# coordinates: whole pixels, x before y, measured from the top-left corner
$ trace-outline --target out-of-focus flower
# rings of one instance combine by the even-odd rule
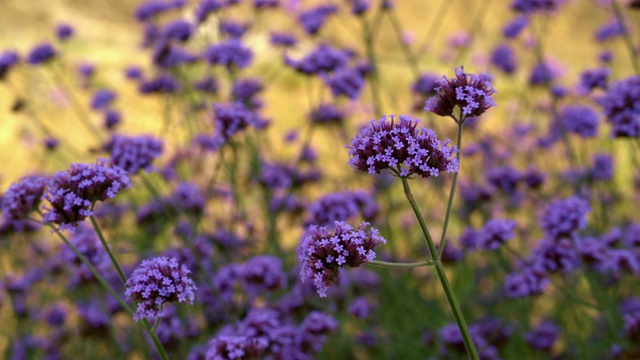
[[[250,65],[253,60],[253,53],[250,49],[243,45],[241,41],[234,39],[209,46],[202,55],[211,65],[221,65],[229,68],[234,67],[241,69]]]
[[[519,15],[506,25],[503,29],[503,35],[507,38],[514,38],[518,36],[522,31],[529,23],[529,17],[525,15]]]
[[[328,4],[323,4],[301,13],[298,17],[298,21],[308,35],[316,35],[324,24],[330,15],[334,14],[338,11],[338,7],[336,5]]]
[[[517,60],[515,56],[515,53],[509,45],[503,44],[496,47],[493,51],[491,55],[491,63],[500,69],[507,74],[512,74],[516,71],[517,67]]]
[[[56,56],[56,52],[52,45],[48,43],[43,43],[36,46],[28,53],[26,61],[30,64],[35,65],[43,64],[50,61]]]
[[[47,178],[39,175],[34,175],[21,178],[18,182],[13,183],[7,190],[1,202],[2,206],[2,219],[6,221],[24,220],[27,219],[31,212],[38,210],[39,205],[47,183]]]
[[[551,239],[557,239],[570,236],[577,231],[586,227],[587,221],[587,216],[591,209],[588,202],[576,196],[572,196],[567,198],[555,200],[545,207],[540,218],[540,225],[544,230],[546,235]]]
[[[514,230],[516,229],[517,223],[511,220],[498,219],[494,219],[487,222],[482,229],[478,231],[477,238],[477,243],[479,247],[488,250],[496,250],[504,243],[514,237]]]
[[[599,120],[598,113],[590,107],[583,105],[573,105],[562,108],[560,115],[560,120],[565,130],[577,134],[583,138],[587,138],[596,136],[598,132]]]
[[[96,92],[93,97],[91,103],[91,108],[97,110],[105,108],[109,106],[116,98],[116,93],[110,90],[103,89]]]
[[[75,29],[69,24],[65,23],[61,23],[56,26],[56,36],[57,36],[59,40],[64,41],[68,40],[70,38],[74,35],[75,31]]]
[[[105,150],[109,151],[111,155],[110,159],[112,164],[123,169],[129,174],[136,174],[141,170],[150,171],[153,160],[160,156],[163,151],[163,144],[161,140],[150,135],[133,136],[119,135],[114,135],[113,137],[105,147]]]
[[[612,137],[640,137],[640,76],[632,76],[616,82],[611,85],[604,96],[598,100],[602,108],[608,122],[612,124]]]

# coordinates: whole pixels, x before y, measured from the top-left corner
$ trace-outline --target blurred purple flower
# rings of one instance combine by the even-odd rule
[[[616,82],[611,85],[604,96],[597,100],[602,107],[608,123],[613,124],[612,131],[612,137],[640,137],[640,76],[631,76],[627,78]]]
[[[517,222],[510,220],[494,219],[487,222],[477,233],[477,243],[479,247],[485,250],[497,250],[501,245],[515,236],[514,232],[517,226]]]
[[[253,60],[253,53],[249,48],[245,47],[241,41],[233,39],[211,45],[203,52],[202,56],[212,65],[221,65],[228,68],[235,67],[241,69],[250,65]]]
[[[33,211],[37,211],[48,180],[45,176],[35,175],[22,177],[18,182],[14,182],[7,190],[3,197],[1,202],[2,208],[2,220],[7,221],[26,220]]]
[[[114,135],[107,145],[105,146],[105,150],[109,151],[111,156],[110,160],[112,164],[121,168],[131,175],[137,174],[141,170],[149,171],[152,167],[153,160],[160,156],[163,151],[163,144],[161,140],[150,135],[131,136],[123,135]]]
[[[578,135],[583,138],[595,137],[598,132],[599,120],[599,116],[597,112],[589,106],[581,105],[570,105],[572,106],[567,106],[562,109],[560,115],[560,121],[565,130]]]
[[[116,93],[110,90],[103,89],[96,92],[93,96],[91,102],[91,108],[95,110],[103,109],[109,106],[116,98]]]
[[[56,36],[57,36],[59,40],[64,41],[68,40],[70,38],[74,35],[75,31],[75,29],[69,24],[65,23],[61,23],[56,26]]]
[[[299,14],[298,16],[298,20],[300,24],[307,34],[312,35],[316,35],[324,24],[330,15],[334,14],[338,11],[338,7],[336,5],[328,4],[323,4],[315,7]]]
[[[33,48],[28,54],[26,59],[27,63],[33,65],[37,65],[45,63],[53,59],[56,55],[56,51],[51,44],[47,43],[41,43]]]
[[[551,239],[558,239],[564,237],[570,236],[577,231],[586,227],[588,214],[591,210],[588,202],[576,196],[560,199],[556,199],[545,207],[540,217],[540,225],[544,230],[546,235]]]

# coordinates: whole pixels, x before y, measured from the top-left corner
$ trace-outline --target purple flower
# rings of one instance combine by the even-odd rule
[[[254,97],[264,89],[261,80],[253,78],[247,79],[241,79],[234,82],[232,89],[232,95],[235,101],[241,102],[251,109],[255,109],[260,107],[262,103]]]
[[[583,105],[574,105],[570,106],[567,106],[562,109],[560,115],[560,120],[565,130],[579,135],[584,138],[594,137],[598,134],[599,117],[597,112],[590,107]]]
[[[310,215],[307,223],[322,226],[333,224],[336,221],[345,221],[353,219],[358,213],[362,212],[364,220],[370,221],[374,217],[378,210],[378,206],[372,196],[362,191],[344,191],[325,195],[307,208]]]
[[[295,35],[289,33],[281,32],[272,32],[270,35],[270,41],[272,45],[277,46],[286,47],[284,48],[296,46],[297,42]]]
[[[519,298],[541,294],[545,288],[550,282],[547,272],[540,262],[534,262],[526,266],[521,269],[520,272],[507,274],[504,280],[504,287],[506,296],[510,298]]]
[[[496,47],[493,51],[491,55],[491,63],[500,69],[507,74],[512,74],[516,71],[517,67],[517,60],[515,54],[513,50],[508,44],[503,44]]]
[[[319,74],[333,71],[345,66],[349,59],[345,51],[337,49],[325,44],[321,44],[301,59],[296,61],[287,57],[285,59],[286,64],[290,66],[299,72],[306,75]]]
[[[522,180],[522,176],[518,170],[508,165],[504,166],[491,168],[486,172],[486,176],[488,183],[492,185],[496,188],[509,195],[512,195],[516,193],[518,183]]]
[[[416,130],[418,121],[406,116],[399,116],[400,121],[396,123],[394,115],[390,115],[390,122],[386,115],[378,120],[372,121],[366,126],[353,138],[348,146],[350,159],[348,164],[362,171],[371,174],[378,174],[385,169],[389,169],[395,174],[402,177],[406,177],[417,174],[424,178],[438,175],[440,171],[458,172],[458,162],[455,156],[458,150],[449,140],[442,142],[437,138],[434,130],[423,128]]]
[[[320,296],[325,298],[327,289],[337,282],[340,268],[344,266],[357,267],[375,258],[374,248],[381,243],[386,243],[386,240],[379,235],[378,230],[372,228],[367,230],[369,224],[364,222],[356,229],[343,222],[335,222],[333,228],[326,227],[310,226],[300,246],[299,259],[301,263],[300,277],[303,281],[312,280]]]
[[[503,35],[507,38],[515,38],[528,26],[529,22],[529,17],[525,15],[519,15],[506,25],[503,29]]]
[[[9,50],[0,54],[0,80],[3,80],[6,76],[8,72],[13,66],[17,64],[19,60],[19,54],[15,51]]]
[[[555,200],[544,209],[540,218],[540,226],[544,229],[545,233],[549,238],[554,239],[570,236],[577,231],[586,227],[587,221],[587,216],[591,209],[588,202],[576,196],[572,196],[567,198]]]
[[[313,110],[309,116],[312,123],[317,124],[340,124],[344,121],[345,117],[344,113],[341,109],[334,105],[327,103],[321,103],[319,107]]]
[[[266,255],[252,257],[252,258],[242,265],[239,271],[239,275],[243,282],[245,288],[248,294],[255,296],[265,292],[274,291],[284,288],[286,284],[286,277],[283,268],[282,261],[277,257]]]
[[[49,181],[44,198],[49,202],[51,207],[45,205],[41,208],[45,211],[43,223],[54,223],[60,225],[60,229],[73,231],[78,222],[93,214],[92,208],[97,201],[105,201],[114,197],[118,193],[132,186],[125,171],[108,163],[103,159],[99,159],[96,164],[73,163],[70,169],[56,173]]]
[[[354,299],[349,306],[348,310],[350,314],[360,319],[366,319],[375,309],[375,305],[365,297],[359,297]]]
[[[306,11],[299,14],[298,19],[299,22],[307,34],[312,35],[316,35],[319,31],[330,15],[335,14],[338,10],[337,6],[330,4],[326,4],[322,5],[319,5],[311,9]]]
[[[610,86],[606,93],[599,101],[608,122],[612,124],[612,137],[640,137],[640,76],[632,76],[617,82]]]
[[[412,84],[412,91],[415,93],[420,95],[424,97],[430,97],[436,94],[436,90],[438,86],[439,79],[436,75],[425,73],[426,74],[421,74],[419,78]]]
[[[332,94],[336,97],[345,96],[353,101],[358,98],[365,83],[364,79],[357,69],[342,68],[325,77],[325,82],[331,89]]]
[[[104,275],[113,269],[110,259],[93,229],[83,226],[79,226],[69,240],[78,250],[95,268],[100,274]],[[68,246],[61,247],[60,256],[61,266],[70,267],[70,285],[74,286],[97,281],[87,265],[78,258],[75,252]]]
[[[116,95],[113,91],[109,90],[98,90],[94,95],[91,102],[91,108],[95,110],[103,109],[107,107],[116,99]]]
[[[456,78],[448,79],[444,77],[438,81],[437,95],[427,100],[424,110],[442,116],[456,116],[453,112],[457,105],[460,109],[460,114],[461,118],[456,120],[462,122],[468,117],[474,117],[482,114],[491,107],[497,105],[491,97],[496,91],[490,82],[492,78],[486,74],[465,74],[463,66],[455,69]]]
[[[111,156],[110,160],[112,164],[121,168],[131,175],[137,174],[141,170],[150,171],[153,160],[160,156],[163,151],[163,144],[161,140],[150,135],[131,136],[121,135],[114,135],[105,148],[109,151]]]
[[[241,69],[250,65],[253,59],[253,52],[248,48],[243,45],[241,41],[233,39],[209,46],[202,55],[211,65],[221,65],[228,68],[235,67]]]
[[[607,181],[612,179],[614,175],[614,166],[613,159],[610,155],[603,153],[598,153],[593,156],[593,165],[591,171],[591,175],[593,180],[598,181]]]
[[[587,70],[583,71],[580,75],[579,87],[585,91],[589,92],[596,88],[607,89],[607,81],[611,71],[608,67],[596,68],[598,69]]]
[[[529,83],[533,86],[540,85],[544,86],[550,84],[557,75],[552,67],[552,64],[546,61],[542,61],[537,63],[532,69],[529,78]]]
[[[203,213],[206,199],[199,187],[196,184],[188,182],[181,182],[176,188],[170,198],[171,203],[183,213],[195,215],[200,215]]]
[[[61,23],[56,26],[56,34],[59,40],[63,41],[67,40],[72,37],[75,31],[73,27],[69,24],[65,23]]]
[[[104,127],[109,130],[111,130],[115,128],[121,121],[121,115],[119,111],[109,109],[104,112]]]
[[[209,14],[214,13],[228,5],[222,0],[201,0],[198,5],[195,11],[195,16],[198,23],[201,23],[207,20]]]
[[[616,18],[610,22],[603,25],[596,31],[595,35],[595,39],[600,42],[604,42],[605,41],[616,37],[626,35],[627,31],[624,25],[620,23]]]
[[[163,31],[163,35],[165,39],[170,40],[175,40],[183,42],[188,40],[192,35],[194,31],[194,26],[188,21],[183,19],[179,19],[169,23],[164,27]]]
[[[140,22],[150,20],[157,15],[170,10],[179,8],[183,7],[187,2],[183,0],[166,0],[162,1],[158,0],[149,0],[144,3],[140,5],[135,12],[135,16]]]
[[[530,14],[528,13],[543,12],[550,12],[556,10],[562,0],[513,0],[511,7],[514,11]]]
[[[164,75],[159,75],[152,79],[145,81],[140,84],[139,91],[143,94],[159,93],[157,94],[174,93],[180,89],[180,85],[176,79],[170,75],[166,74]]]
[[[172,68],[187,63],[194,63],[198,58],[181,47],[165,42],[160,42],[155,46],[152,56],[153,63],[159,67],[164,68]]]
[[[47,183],[47,177],[36,175],[22,177],[18,182],[13,183],[7,190],[2,200],[2,219],[5,221],[10,221],[23,220],[27,219],[31,212],[36,211],[39,205]]]
[[[125,294],[128,299],[138,302],[138,306],[134,315],[135,322],[145,318],[151,320],[163,316],[162,306],[166,303],[175,302],[177,301],[182,303],[193,304],[194,299],[197,288],[192,279],[188,276],[191,272],[183,265],[180,265],[174,258],[159,257],[148,260],[144,260],[134,271],[126,283],[126,287]]]
[[[267,339],[263,338],[255,338],[244,336],[238,336],[220,335],[212,339],[208,344],[208,348],[203,360],[235,359],[258,359],[268,345]]]
[[[31,50],[27,56],[27,63],[34,65],[37,65],[45,63],[51,60],[56,56],[56,52],[52,45],[48,43],[43,43],[36,46]]]
[[[511,239],[515,236],[514,231],[516,229],[517,223],[511,220],[495,219],[487,222],[478,233],[477,238],[477,243],[479,247],[488,250],[497,250],[500,246],[502,244]]]
[[[246,32],[249,28],[248,24],[227,20],[223,20],[220,24],[220,29],[221,33],[228,35],[231,39],[240,39]]]
[[[204,93],[212,94],[216,94],[219,90],[219,85],[218,81],[215,77],[209,76],[205,76],[194,83],[194,88]]]
[[[549,352],[557,340],[560,334],[560,328],[554,323],[550,321],[544,321],[539,324],[531,331],[526,335],[526,339],[528,344],[533,348],[537,350]]]
[[[132,65],[125,70],[125,75],[127,79],[142,79],[143,74],[143,70],[138,66]]]
[[[257,10],[271,8],[276,8],[280,6],[280,1],[278,0],[253,0],[253,5]]]
[[[251,110],[247,109],[245,105],[236,102],[227,104],[217,103],[213,105],[215,113],[213,120],[215,131],[211,144],[214,149],[220,148],[229,139],[235,134],[251,126],[259,128],[266,126],[265,121],[261,119]]]
[[[535,259],[542,268],[549,273],[561,272],[564,273],[569,273],[577,268],[579,264],[578,252],[574,248],[572,241],[569,239],[564,238],[560,239],[544,239],[539,242],[534,252]]]

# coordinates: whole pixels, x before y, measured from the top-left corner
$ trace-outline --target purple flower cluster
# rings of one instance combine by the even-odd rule
[[[379,209],[378,205],[372,195],[360,190],[356,191],[346,191],[327,194],[322,197],[308,206],[309,219],[306,223],[322,226],[330,225],[337,221],[345,221],[353,219],[360,213],[363,219],[367,221],[373,220]]]
[[[285,58],[285,63],[297,71],[303,74],[308,75],[319,74],[331,72],[345,66],[349,59],[345,51],[333,47],[325,44],[321,44],[301,59],[296,61],[288,57]]]
[[[217,103],[213,105],[215,114],[213,118],[213,122],[215,127],[215,132],[213,137],[205,138],[201,138],[201,144],[213,150],[217,150],[222,146],[235,134],[251,126],[258,128],[266,127],[266,121],[262,119],[254,112],[249,109],[243,104],[238,102],[232,103]]]
[[[323,5],[319,5],[311,9],[304,12],[300,13],[298,17],[298,21],[305,31],[307,33],[310,35],[316,35],[324,24],[330,15],[335,14],[338,10],[337,5],[328,4]]]
[[[301,263],[300,277],[303,281],[312,279],[320,296],[325,298],[327,289],[337,282],[340,268],[344,266],[357,267],[375,258],[374,248],[381,243],[386,243],[385,239],[380,236],[377,230],[372,228],[367,231],[368,223],[364,222],[356,229],[344,222],[336,221],[333,227],[319,227],[314,225],[310,226],[300,246],[299,259]]]
[[[250,338],[245,336],[221,335],[214,338],[209,342],[207,351],[204,357],[205,360],[238,359],[258,359],[268,345],[268,341],[264,338]]]
[[[349,151],[349,165],[369,174],[378,174],[385,169],[389,169],[395,174],[402,177],[407,177],[416,174],[424,178],[436,176],[442,171],[453,172],[458,172],[458,162],[455,156],[458,150],[449,140],[442,142],[437,138],[434,130],[423,128],[416,130],[418,121],[406,116],[400,116],[397,123],[394,115],[389,115],[390,120],[385,116],[376,121],[372,121],[355,136],[347,147]]]
[[[640,137],[640,76],[632,76],[614,83],[609,88],[606,93],[599,101],[608,122],[612,124],[612,137]]]
[[[91,108],[95,110],[103,109],[107,107],[116,99],[116,95],[113,91],[109,90],[98,90],[94,95],[91,102]]]
[[[197,288],[192,279],[188,276],[191,272],[183,265],[179,264],[176,259],[164,257],[158,257],[148,260],[144,260],[134,271],[127,281],[125,293],[128,299],[138,302],[138,306],[134,315],[134,320],[139,321],[143,319],[153,320],[163,316],[162,306],[167,303],[177,302],[193,304],[194,299]]]
[[[590,107],[583,105],[575,105],[571,106],[568,106],[562,109],[560,116],[563,127],[568,131],[576,134],[584,138],[594,137],[598,134],[599,118],[598,113]]]
[[[43,43],[36,46],[28,53],[26,61],[32,65],[38,65],[46,63],[52,60],[56,55],[56,51],[51,44],[47,43]]]
[[[20,59],[17,52],[10,50],[0,53],[0,80],[4,79],[8,73],[10,69],[18,63]]]
[[[69,240],[78,250],[94,267],[100,274],[107,274],[112,268],[110,260],[106,252],[97,236],[95,231],[88,227],[80,226]],[[88,267],[80,259],[70,247],[65,246],[61,249],[59,258],[62,266],[72,266],[70,281],[70,286],[77,286],[86,283],[97,281]]]
[[[150,171],[153,160],[160,156],[163,151],[163,144],[161,140],[150,135],[133,136],[119,135],[114,135],[110,141],[105,147],[111,154],[110,160],[112,164],[121,168],[131,175],[137,174],[141,170]]]
[[[356,69],[347,68],[345,67],[325,76],[325,81],[330,88],[332,93],[335,97],[344,96],[352,100],[356,100],[360,95],[360,93],[365,83],[364,79],[361,73]]]
[[[250,65],[253,60],[253,53],[250,49],[243,45],[241,41],[233,39],[209,46],[204,52],[202,56],[212,65],[220,65],[229,68],[236,67],[234,68],[242,69]]]
[[[266,293],[284,288],[286,284],[286,277],[283,268],[282,260],[277,257],[266,255],[262,255],[253,257],[238,269],[239,276],[242,280],[247,293],[254,297],[262,293]]]
[[[508,44],[503,44],[496,47],[493,51],[491,55],[491,61],[493,65],[494,65],[507,74],[513,74],[517,69],[517,60],[515,54],[513,50]]]
[[[540,226],[544,229],[546,236],[552,239],[559,239],[563,237],[569,237],[578,231],[585,228],[587,223],[587,217],[591,209],[588,202],[576,196],[572,196],[567,198],[555,200],[544,209],[540,218]]]
[[[29,216],[31,212],[38,210],[39,205],[47,183],[47,178],[43,176],[35,175],[23,177],[17,182],[12,184],[6,192],[2,200],[2,219],[5,221],[11,221],[24,220]]]
[[[132,186],[125,170],[110,164],[104,159],[100,159],[94,164],[75,163],[67,170],[56,173],[49,181],[44,198],[49,202],[49,206],[45,205],[41,208],[45,211],[43,223],[53,223],[59,225],[61,230],[73,231],[77,224],[93,213],[93,207],[96,202],[113,198],[118,193]]]
[[[442,116],[458,116],[454,113],[454,109],[457,105],[461,110],[459,121],[463,121],[468,117],[473,117],[481,115],[492,106],[497,106],[492,97],[496,92],[491,83],[491,77],[486,74],[465,74],[463,66],[455,69],[456,78],[448,79],[444,77],[438,81],[437,95],[429,99],[426,103],[424,110]]]
[[[495,219],[487,222],[477,234],[477,245],[481,248],[487,250],[496,250],[504,243],[514,237],[514,232],[517,225],[516,221],[499,219]]]
[[[591,70],[587,70],[583,71],[580,75],[579,87],[585,91],[589,92],[597,88],[606,89],[607,87],[607,81],[611,71],[608,67],[604,67]]]

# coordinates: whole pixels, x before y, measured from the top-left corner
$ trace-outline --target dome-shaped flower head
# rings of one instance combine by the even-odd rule
[[[425,97],[430,97],[436,94],[436,90],[438,86],[439,77],[435,75],[426,73],[420,75],[420,77],[413,82],[412,87],[412,91],[415,93]]]
[[[271,32],[270,35],[270,42],[273,46],[286,48],[295,46],[298,42],[297,38],[293,34],[285,32]]]
[[[239,271],[239,275],[242,280],[247,293],[254,296],[271,291],[275,291],[284,288],[286,284],[286,276],[283,270],[282,260],[278,257],[266,255],[262,255],[253,257],[241,266]]]
[[[602,67],[600,68],[584,70],[580,75],[579,88],[584,91],[589,92],[596,88],[607,89],[607,84],[608,78],[611,72],[611,70],[607,67]]]
[[[215,113],[213,120],[215,128],[215,133],[212,140],[212,147],[216,149],[223,145],[232,136],[236,133],[242,131],[250,126],[254,126],[258,128],[262,128],[266,125],[266,121],[262,119],[255,113],[247,108],[241,103],[225,103],[227,104],[217,103],[213,105]]]
[[[327,289],[337,282],[340,268],[344,266],[357,267],[376,258],[373,248],[386,241],[375,228],[367,229],[368,223],[364,222],[356,229],[344,222],[336,221],[333,227],[319,227],[315,225],[310,226],[301,244],[299,259],[301,263],[300,277],[302,281],[313,280],[318,292],[321,297],[325,297]]]
[[[394,115],[389,115],[390,120],[385,116],[368,124],[351,140],[351,144],[347,146],[349,150],[349,164],[362,171],[371,174],[379,174],[383,169],[388,169],[398,176],[405,177],[416,174],[424,178],[438,175],[440,171],[458,172],[458,162],[455,156],[458,150],[449,140],[442,142],[437,138],[434,130],[423,128],[417,129],[418,120],[412,119],[408,116],[400,116],[397,122]]]
[[[36,46],[31,50],[27,56],[27,63],[33,65],[37,65],[45,63],[51,60],[56,56],[56,52],[52,45],[48,43],[43,43]]]
[[[573,196],[563,199],[558,199],[549,204],[543,211],[540,220],[540,225],[544,230],[546,235],[552,239],[557,239],[571,235],[578,230],[585,228],[587,223],[587,216],[591,209],[587,201],[575,196]]]
[[[268,346],[269,342],[266,337],[254,337],[225,335],[219,335],[212,339],[208,344],[208,348],[204,356],[204,360],[237,359],[258,359],[260,356]]]
[[[14,221],[15,220],[22,220],[27,218],[31,212],[37,210],[39,205],[47,183],[47,178],[43,176],[35,175],[23,177],[17,182],[13,183],[6,192],[1,202],[2,206],[2,216],[4,220]]]
[[[335,97],[344,96],[352,100],[354,100],[358,98],[365,83],[364,79],[358,70],[347,68],[342,68],[333,73],[323,77],[326,83],[330,88],[332,93]]]
[[[321,44],[299,60],[294,60],[288,57],[285,57],[285,63],[304,75],[310,75],[330,72],[341,68],[345,66],[349,60],[349,58],[346,52],[326,44]]]
[[[176,302],[193,304],[197,287],[189,275],[192,272],[184,266],[179,264],[175,258],[157,257],[152,259],[143,261],[134,271],[125,284],[126,288],[125,293],[128,299],[138,302],[138,306],[134,315],[134,320],[137,321],[144,319],[152,320],[163,316],[162,306],[167,303]]]
[[[150,94],[154,93],[161,94],[168,94],[177,92],[181,87],[180,83],[171,75],[165,74],[161,74],[154,78],[144,81],[140,84],[139,89],[140,93],[145,94]]]
[[[600,181],[604,181],[611,180],[614,175],[614,163],[613,158],[608,154],[602,153],[598,153],[593,156],[593,163],[591,171],[591,175],[593,180]]]
[[[461,122],[468,117],[473,117],[481,115],[492,106],[497,106],[491,96],[496,92],[491,83],[491,76],[482,73],[477,75],[471,74],[465,74],[463,66],[455,69],[456,78],[448,79],[444,77],[438,81],[439,86],[436,90],[437,94],[429,99],[426,103],[424,110],[434,113],[441,116],[447,116],[456,117],[454,110],[457,105],[461,109],[460,118],[456,120]]]
[[[557,340],[560,334],[560,328],[556,324],[552,322],[547,320],[540,323],[526,335],[526,339],[528,344],[533,348],[537,350],[546,351],[550,351],[554,344]]]
[[[81,225],[69,239],[69,240],[76,248],[89,262],[101,274],[106,274],[113,269],[112,264],[107,253],[104,249],[96,233],[92,228]],[[63,266],[69,266],[71,271],[70,280],[70,286],[76,286],[85,283],[98,281],[84,262],[81,261],[73,250],[68,246],[63,246],[60,251],[60,260]]]
[[[528,26],[529,22],[529,17],[525,15],[519,15],[510,22],[505,25],[503,29],[503,35],[507,38],[515,38]]]
[[[491,60],[492,64],[507,74],[512,74],[516,71],[517,67],[517,61],[514,50],[507,44],[503,44],[496,47],[493,51],[491,55]]]
[[[96,164],[74,163],[68,170],[57,173],[49,180],[44,198],[49,202],[49,206],[45,205],[41,208],[45,211],[43,222],[58,224],[62,230],[74,230],[78,222],[93,214],[92,208],[97,201],[105,201],[114,197],[120,192],[132,186],[125,171],[119,167],[113,166],[103,159],[99,159]]]
[[[317,125],[326,124],[340,124],[344,121],[345,117],[345,113],[341,109],[336,106],[329,103],[322,103],[308,115],[311,122]]]
[[[632,76],[615,83],[608,89],[606,93],[599,101],[608,122],[612,124],[612,137],[640,137],[640,76]]]
[[[188,21],[183,19],[179,19],[169,23],[164,27],[163,32],[163,37],[168,40],[175,40],[183,42],[188,40],[192,35],[194,31],[194,26]]]
[[[583,105],[571,105],[563,108],[560,115],[561,122],[565,130],[578,135],[584,138],[594,137],[598,134],[599,117],[597,112],[590,107]]]
[[[298,17],[298,21],[308,35],[316,35],[324,24],[330,15],[335,14],[338,10],[338,6],[331,4],[323,4],[301,13]]]
[[[153,160],[160,156],[163,151],[163,144],[161,140],[150,135],[131,136],[121,135],[114,135],[110,142],[106,146],[106,150],[110,151],[111,157],[110,159],[112,164],[123,169],[129,174],[136,174],[141,170],[149,171],[151,168]]]
[[[253,52],[248,48],[243,45],[241,41],[234,39],[211,45],[204,51],[203,56],[211,65],[221,65],[229,68],[234,67],[241,69],[250,65],[253,59]]]

